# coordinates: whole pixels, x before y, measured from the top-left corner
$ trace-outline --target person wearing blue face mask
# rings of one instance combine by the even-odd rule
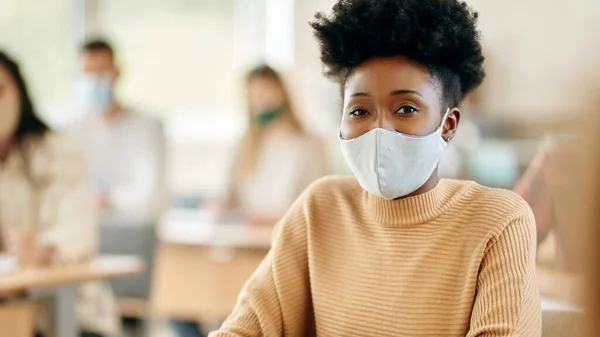
[[[115,89],[120,73],[117,65],[115,52],[108,42],[101,40],[90,40],[82,46],[82,72],[76,87],[77,102],[83,114],[83,119],[73,126],[73,132],[83,148],[92,173],[94,186],[101,215],[123,223],[145,223],[150,224],[156,221],[165,207],[166,196],[164,138],[162,125],[159,120],[124,106],[117,101],[115,94]]]

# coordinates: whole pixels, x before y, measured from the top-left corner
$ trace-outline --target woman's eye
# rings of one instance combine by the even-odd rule
[[[402,114],[410,114],[415,113],[418,111],[415,107],[411,106],[401,106],[397,111],[397,113]]]
[[[349,114],[352,116],[360,117],[363,116],[367,115],[369,113],[366,110],[362,109],[352,109]]]

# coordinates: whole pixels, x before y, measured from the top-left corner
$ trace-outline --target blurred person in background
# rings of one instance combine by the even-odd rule
[[[103,40],[90,40],[82,46],[82,74],[77,87],[77,100],[86,115],[73,127],[73,132],[83,148],[87,163],[90,166],[98,205],[103,216],[125,223],[154,223],[165,209],[167,194],[165,171],[165,143],[162,122],[147,115],[124,106],[115,99],[115,89],[120,73],[116,63],[115,51],[110,44]]]
[[[261,225],[272,226],[278,222],[293,202],[309,184],[327,173],[327,162],[324,144],[317,138],[309,134],[302,126],[293,108],[289,94],[279,73],[267,65],[261,65],[250,71],[246,79],[248,114],[248,129],[239,144],[230,176],[227,199],[224,203],[213,205],[218,216],[233,212],[240,212],[243,220],[252,225]],[[203,336],[200,326],[196,322],[172,321],[171,326],[180,337],[194,337]]]
[[[25,268],[60,263],[81,261],[93,257],[96,248],[95,217],[93,198],[83,157],[77,147],[64,135],[51,131],[37,115],[18,64],[0,50],[0,248],[17,257],[20,266]],[[88,283],[80,288],[78,302],[75,303],[83,329],[96,333],[114,333],[118,331],[116,310],[109,289],[98,283]]]
[[[280,220],[292,203],[309,184],[327,173],[327,156],[324,144],[317,138],[311,135],[304,129],[295,112],[288,92],[280,74],[270,67],[263,64],[248,73],[246,83],[248,111],[248,129],[239,144],[230,177],[226,204],[228,209],[241,211],[243,218],[251,224],[273,225]]]
[[[598,315],[600,306],[598,286],[600,279],[600,234],[598,229],[600,192],[599,178],[600,158],[598,149],[600,120],[597,113],[577,114],[575,132],[554,139],[544,147],[515,188],[530,202],[538,222],[538,243],[538,278],[542,295],[560,300],[575,309],[563,311],[552,311],[544,312],[544,336],[574,336],[600,336]],[[553,249],[547,249],[548,257],[541,256],[548,245]],[[587,331],[591,327],[595,327],[597,331]]]
[[[343,105],[339,139],[342,152],[355,177],[329,177],[312,184],[293,205],[277,226],[271,250],[241,291],[236,307],[220,329],[210,336],[312,336],[316,335],[373,336],[508,336],[539,337],[541,333],[541,305],[535,275],[535,225],[532,211],[523,199],[511,191],[488,188],[469,181],[438,179],[437,167],[439,160],[459,125],[462,101],[484,78],[482,49],[476,24],[478,16],[464,2],[456,0],[340,0],[334,5],[332,15],[318,13],[312,25],[321,49],[321,59],[327,74],[340,85]]]
[[[572,303],[582,303],[584,294],[580,293],[583,267],[574,256],[568,256],[576,251],[571,245],[576,243],[572,240],[573,220],[572,211],[568,206],[571,200],[577,199],[578,189],[574,187],[574,166],[578,159],[578,149],[582,141],[582,136],[563,136],[553,140],[542,149],[515,186],[514,190],[522,196],[530,205],[535,215],[537,231],[538,253],[538,277],[541,294]]]

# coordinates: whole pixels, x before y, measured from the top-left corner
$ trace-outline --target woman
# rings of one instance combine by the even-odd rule
[[[51,131],[37,116],[24,80],[16,63],[4,53],[0,53],[0,249],[16,256],[21,266],[27,267],[75,261],[92,257],[95,252],[95,214],[90,186],[81,154],[65,137]],[[82,287],[77,307],[85,329],[103,331],[117,331],[116,315],[107,315],[107,310],[115,313],[113,303],[105,296],[107,292],[93,283]],[[98,302],[91,298],[97,292],[102,293],[103,299]],[[103,310],[105,314],[100,314],[95,310]]]
[[[483,58],[476,25],[477,15],[459,0],[341,0],[333,7],[333,15],[318,14],[312,25],[321,47],[321,57],[329,75],[340,83],[343,95],[343,114],[339,136],[343,154],[356,177],[334,177],[320,180],[307,189],[278,224],[271,251],[242,291],[236,309],[213,336],[541,336],[541,310],[535,276],[535,230],[532,212],[524,201],[513,192],[482,187],[473,182],[437,179],[436,166],[447,142],[451,142],[460,119],[460,104],[466,94],[479,85],[484,76],[482,69]]]
[[[263,65],[252,70],[247,77],[248,128],[239,145],[229,184],[228,205],[240,210],[249,223],[273,225],[283,216],[293,202],[310,183],[326,174],[326,157],[323,144],[305,131],[295,114],[286,88],[279,74],[269,66]]]
[[[23,78],[16,63],[5,54],[0,52],[0,217],[1,233],[4,238],[5,248],[20,258],[22,264],[29,265],[47,264],[57,260],[70,260],[90,257],[95,250],[94,232],[94,212],[82,158],[79,153],[66,138],[50,131],[47,127],[36,115]]]
[[[247,224],[272,226],[282,217],[293,202],[310,183],[326,174],[326,154],[320,141],[306,132],[294,113],[290,99],[281,76],[269,66],[262,65],[249,72],[246,79],[248,111],[248,129],[240,142],[230,177],[226,203],[218,203],[214,209],[218,216],[223,216],[230,212],[239,212]],[[179,337],[203,337],[201,329],[195,321],[179,321],[171,320],[171,326]]]

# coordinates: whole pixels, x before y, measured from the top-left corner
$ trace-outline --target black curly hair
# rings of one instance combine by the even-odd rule
[[[465,96],[482,82],[485,75],[482,67],[484,59],[480,42],[480,34],[476,27],[478,14],[470,9],[465,3],[457,0],[340,0],[334,5],[332,16],[317,12],[314,21],[310,23],[321,49],[321,60],[325,68],[324,73],[340,84],[343,92],[345,82],[354,69],[364,62],[375,57],[386,57],[402,55],[424,66],[429,72],[442,86],[443,101],[450,106],[458,106]]]

